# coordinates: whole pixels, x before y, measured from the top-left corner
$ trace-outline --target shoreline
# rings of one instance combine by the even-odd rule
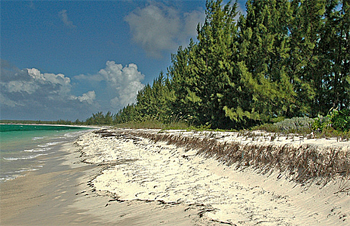
[[[347,189],[350,185],[348,180],[337,177],[323,185],[317,185],[315,181],[296,183],[288,179],[288,175],[272,171],[265,174],[252,166],[240,168],[235,165],[226,165],[212,157],[199,154],[195,150],[168,144],[164,141],[155,142],[141,135],[159,135],[160,130],[151,130],[109,129],[86,132],[73,142],[62,144],[60,150],[43,168],[11,181],[7,181],[5,186],[1,185],[1,225],[141,225],[250,225],[254,224],[269,225],[281,224],[286,225],[348,225],[350,218],[350,193]],[[173,135],[181,137],[211,137],[223,142],[233,138],[232,134],[195,132],[173,131],[162,131],[162,134]],[[348,148],[348,143],[341,143],[340,146]],[[339,192],[343,186],[346,192]],[[245,138],[245,142],[250,142]]]
[[[42,168],[36,171],[29,172],[24,175],[12,180],[0,184],[1,200],[1,225],[62,225],[74,223],[73,214],[79,211],[68,207],[74,203],[74,193],[80,191],[75,186],[78,179],[84,176],[84,171],[88,171],[91,166],[85,165],[81,165],[75,169],[68,166],[65,159],[68,154],[67,149],[71,148],[71,143],[66,143],[59,146],[60,150],[45,160],[46,162]],[[67,215],[64,214],[66,208],[70,210],[71,214]]]
[[[15,178],[24,176],[28,172],[37,170],[41,167],[43,162],[39,159],[48,159],[51,154],[57,150],[56,145],[74,140],[81,134],[92,130],[93,129],[75,127],[73,130],[71,127],[61,126],[34,125],[34,127],[41,127],[33,129],[33,126],[27,125],[15,125],[14,126],[10,125],[2,125],[1,140],[1,168],[0,183],[15,179]]]
[[[193,225],[193,219],[197,219],[196,222],[201,222],[194,207],[184,211],[188,207],[185,205],[179,205],[163,204],[156,202],[146,202],[135,200],[128,202],[119,202],[114,199],[112,194],[105,192],[100,192],[91,186],[90,182],[99,175],[107,166],[95,164],[88,164],[81,162],[80,153],[73,141],[68,143],[62,144],[59,151],[48,159],[45,165],[39,170],[26,173],[26,175],[0,184],[0,225],[36,225],[52,225],[56,226],[71,225],[131,225]],[[203,225],[214,225],[212,224],[200,224]]]

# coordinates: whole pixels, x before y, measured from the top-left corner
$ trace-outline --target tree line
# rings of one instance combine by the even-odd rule
[[[239,14],[237,3],[223,4],[222,0],[206,0],[205,23],[197,25],[197,40],[191,40],[187,47],[179,47],[176,54],[172,54],[171,63],[166,73],[161,72],[151,85],[147,85],[137,94],[137,103],[126,106],[114,115],[109,112],[105,115],[100,112],[87,119],[87,124],[103,118],[104,122],[119,123],[134,121],[157,120],[167,123],[178,120],[185,121],[194,126],[205,125],[214,128],[232,128],[237,129],[246,128],[265,123],[275,122],[285,118],[306,116],[311,118],[327,114],[330,109],[345,109],[350,107],[350,2],[345,0],[248,0],[246,4],[247,14]]]

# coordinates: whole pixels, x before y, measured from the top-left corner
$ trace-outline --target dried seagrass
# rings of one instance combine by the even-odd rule
[[[186,151],[191,150],[196,150],[196,154],[204,156],[208,158],[213,158],[227,165],[235,165],[237,169],[249,166],[253,167],[263,173],[267,173],[273,170],[277,170],[290,176],[295,181],[302,183],[312,179],[326,179],[326,181],[335,176],[341,176],[348,181],[350,174],[350,153],[339,149],[329,148],[326,150],[317,150],[316,146],[308,145],[301,145],[297,147],[287,144],[282,145],[264,144],[244,144],[237,142],[227,142],[223,143],[218,141],[214,138],[206,137],[205,138],[166,134],[160,134],[141,132],[128,132],[129,136],[146,138],[156,142],[165,142],[169,145],[175,145],[178,147],[183,147]],[[117,132],[111,133],[104,130],[96,133],[104,137],[113,136],[118,136]]]

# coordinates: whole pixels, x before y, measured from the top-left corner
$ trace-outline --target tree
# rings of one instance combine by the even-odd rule
[[[286,67],[289,57],[288,26],[291,14],[290,4],[287,0],[283,1],[273,1],[252,0],[247,2],[247,17],[241,16],[239,23],[239,53],[238,64],[240,81],[238,81],[239,87],[238,91],[242,93],[243,99],[238,100],[236,108],[231,108],[227,110],[227,114],[234,120],[239,120],[249,124],[259,122],[267,122],[280,116],[285,116],[293,109],[296,95],[293,89],[293,85],[290,80]]]
[[[326,3],[324,19],[324,26],[320,33],[319,54],[320,56],[319,67],[322,73],[321,78],[316,85],[317,89],[315,104],[314,108],[318,110],[315,113],[326,115],[331,108],[339,108],[339,110],[350,106],[350,58],[350,40],[350,4],[348,1],[328,0]]]
[[[304,116],[314,117],[320,114],[327,114],[330,108],[350,108],[350,59],[349,42],[350,30],[349,2],[344,0],[247,0],[247,15],[240,15],[237,23],[237,4],[223,4],[222,0],[206,0],[206,18],[204,24],[197,26],[197,41],[190,40],[190,45],[184,48],[180,47],[176,54],[171,55],[172,64],[168,69],[166,78],[162,72],[153,82],[138,93],[136,104],[125,107],[115,117],[115,121],[125,122],[130,121],[157,120],[168,122],[175,119],[188,120],[195,125],[209,125],[213,128],[238,128],[250,127],[260,123],[271,122],[287,117]],[[95,121],[99,119],[98,114],[93,117]]]
[[[188,47],[184,49],[180,46],[176,54],[172,54],[172,65],[168,69],[169,89],[173,91],[174,95],[174,100],[171,105],[172,112],[174,117],[184,120],[189,120],[195,124],[200,124],[201,108],[201,99],[196,95],[199,91],[198,84],[198,75],[191,69],[193,66],[191,59],[193,59],[196,46],[192,38]]]
[[[169,70],[172,86],[174,88],[176,97],[179,103],[174,104],[182,109],[177,111],[180,114],[191,119],[193,123],[200,124],[210,124],[214,127],[222,127],[231,122],[224,114],[225,101],[228,101],[225,95],[230,92],[227,83],[233,72],[231,58],[233,46],[233,42],[237,29],[234,19],[237,14],[237,5],[230,2],[223,6],[221,0],[216,1],[208,0],[206,3],[206,18],[203,26],[198,25],[197,29],[198,37],[197,35],[198,43],[195,44],[192,39],[189,47],[183,50],[180,48],[177,54],[172,57],[173,66]]]
[[[172,114],[170,105],[174,100],[174,93],[168,89],[169,83],[168,79],[164,75],[162,71],[159,76],[153,82],[153,86],[147,85],[140,91],[137,96],[137,102],[136,111],[138,112],[139,116],[138,120],[142,121],[143,120],[155,120],[166,121],[170,120]]]

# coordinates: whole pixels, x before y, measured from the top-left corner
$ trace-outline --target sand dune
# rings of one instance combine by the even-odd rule
[[[210,222],[235,225],[348,225],[350,213],[350,183],[347,177],[334,175],[331,180],[326,182],[322,177],[300,183],[292,181],[289,174],[270,170],[268,174],[262,174],[260,170],[252,166],[237,169],[237,165],[233,164],[229,166],[213,158],[206,158],[193,149],[189,150],[162,142],[155,142],[136,134],[140,133],[158,134],[158,130],[140,130],[136,131],[122,130],[106,130],[102,133],[90,132],[80,137],[76,142],[80,149],[82,161],[86,163],[105,165],[105,170],[90,183],[98,192],[107,192],[114,195],[117,200],[122,201],[142,200],[146,202],[155,201],[166,204],[179,205],[184,207],[184,211],[195,208],[199,217],[206,219]],[[240,136],[236,133],[199,133],[179,131],[166,131],[170,134],[193,137],[198,136],[215,138],[218,142],[241,142],[243,146],[249,143],[271,143],[277,146],[287,143],[298,146],[307,144],[321,151],[337,148],[345,153],[349,152],[350,142],[339,142],[335,139],[309,139],[296,136],[292,138],[280,137],[272,139],[266,134],[250,137]]]

